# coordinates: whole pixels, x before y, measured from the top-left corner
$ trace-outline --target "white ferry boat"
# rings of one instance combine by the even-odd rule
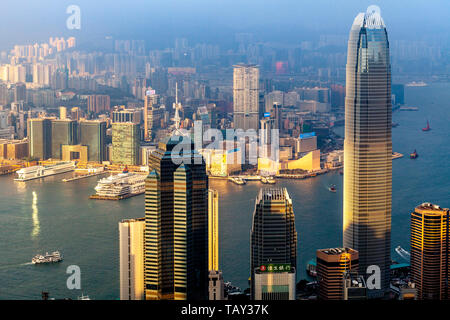
[[[68,172],[75,170],[75,162],[61,162],[56,164],[41,166],[35,166],[19,169],[21,170],[16,171],[17,176],[16,181],[26,181],[45,177],[53,175],[60,174]]]
[[[416,82],[417,81],[413,81],[411,82],[406,84],[405,86],[410,87],[422,87],[427,86],[427,83],[426,83],[422,81]]]
[[[45,255],[41,255],[39,254],[32,258],[32,264],[37,264],[54,263],[62,261],[62,258],[59,251],[55,251],[50,254],[47,251]]]
[[[145,183],[146,175],[141,174],[137,173],[129,173],[126,168],[123,172],[117,175],[112,175],[106,178],[100,179],[95,189],[96,193],[94,198],[116,199],[123,198],[129,196],[141,194],[145,192]]]

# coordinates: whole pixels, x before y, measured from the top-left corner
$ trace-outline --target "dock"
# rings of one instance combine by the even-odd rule
[[[107,171],[101,171],[103,172],[98,172],[89,174],[85,174],[81,175],[71,178],[66,179],[62,179],[62,182],[69,182],[78,180],[91,177],[96,176],[103,174],[110,173]]]
[[[131,194],[129,194],[118,196],[101,196],[96,194],[92,195],[89,197],[90,199],[99,200],[115,200],[115,201],[127,199],[132,197],[140,195],[145,193],[145,191],[143,191],[143,192]]]

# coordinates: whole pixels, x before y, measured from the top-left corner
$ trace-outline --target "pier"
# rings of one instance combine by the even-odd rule
[[[89,198],[91,199],[98,200],[114,200],[116,201],[126,199],[143,194],[146,192],[145,191],[138,193],[128,194],[117,196],[103,196],[95,194],[90,196]]]
[[[62,179],[63,182],[70,182],[82,179],[87,178],[104,174],[109,173],[108,171],[101,171],[103,172],[99,172],[88,174],[84,174],[71,178],[66,179]]]

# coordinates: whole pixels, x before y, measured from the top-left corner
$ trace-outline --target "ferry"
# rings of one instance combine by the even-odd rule
[[[59,251],[55,251],[50,254],[47,251],[45,255],[41,255],[39,254],[32,258],[32,264],[37,264],[54,263],[62,261],[62,258]]]
[[[402,106],[404,107],[400,107],[399,110],[402,111],[418,111],[419,109],[418,107],[406,106]]]
[[[261,182],[264,184],[275,184],[276,182],[274,178],[272,177],[266,177],[262,176],[261,178]]]
[[[408,260],[410,259],[410,253],[404,249],[400,246],[397,246],[395,249],[395,250],[403,259]]]
[[[404,86],[409,87],[422,87],[427,86],[427,83],[423,82],[424,81],[420,81],[418,82],[414,81],[409,83],[408,83]]]
[[[53,175],[60,174],[76,170],[75,169],[75,162],[60,162],[55,164],[49,165],[39,166],[35,166],[19,169],[21,170],[16,171],[17,177],[14,181],[26,181],[45,177]]]
[[[430,131],[431,129],[430,124],[429,126],[429,122],[427,119],[427,126],[423,128],[422,127],[422,131]]]
[[[100,180],[95,188],[96,194],[91,196],[91,199],[110,200],[119,200],[145,193],[145,183],[146,175],[138,173],[130,173],[126,167],[121,174],[116,175],[112,175],[106,178]]]
[[[244,185],[246,184],[246,180],[245,180],[240,177],[229,177],[229,181],[230,181],[236,184],[240,185]]]
[[[336,186],[335,185],[331,185],[328,189],[329,191],[335,193],[336,191]]]
[[[419,156],[417,152],[416,151],[415,149],[414,152],[410,154],[410,159],[415,159]]]

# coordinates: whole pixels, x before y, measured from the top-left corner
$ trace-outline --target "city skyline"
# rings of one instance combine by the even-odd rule
[[[189,313],[208,299],[253,306],[279,300],[297,300],[291,304],[298,307],[306,300],[369,300],[448,300],[449,238],[448,180],[450,75],[450,23],[441,21],[450,7],[438,0],[427,9],[442,7],[437,14],[425,13],[423,2],[407,6],[385,1],[332,3],[328,0],[263,4],[252,0],[242,4],[206,1],[154,3],[132,0],[126,5],[114,2],[103,8],[102,15],[93,20],[104,2],[73,4],[63,1],[53,6],[47,1],[29,4],[35,15],[18,11],[18,4],[4,3],[8,22],[18,25],[0,36],[0,226],[1,255],[0,272],[0,299],[69,299],[154,300],[179,300]],[[48,23],[27,32],[32,21],[46,15]]]

